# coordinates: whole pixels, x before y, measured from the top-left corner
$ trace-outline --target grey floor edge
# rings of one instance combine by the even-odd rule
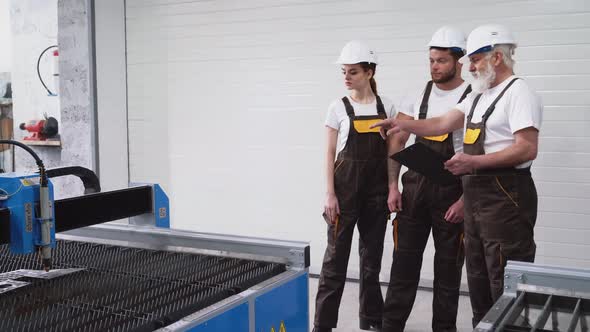
[[[332,331],[339,332],[362,331],[358,328],[358,296],[359,286],[357,282],[353,281],[347,281],[345,287],[339,312],[338,328]],[[417,294],[413,309],[406,326],[405,332],[420,332],[431,331],[432,307],[432,292],[424,289],[420,289]],[[459,301],[459,305],[457,321],[457,327],[459,332],[463,332],[472,331],[471,324],[471,310],[469,296],[461,295]],[[309,293],[310,331],[313,326],[313,322],[315,310],[315,300],[318,284],[318,279],[312,275],[309,280]],[[382,290],[384,297],[386,292],[386,286],[382,286]]]

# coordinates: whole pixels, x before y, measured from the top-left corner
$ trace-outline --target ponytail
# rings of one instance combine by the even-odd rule
[[[361,62],[360,64],[361,66],[365,71],[372,70],[373,74],[370,80],[370,86],[372,91],[376,96],[378,95],[377,90],[377,84],[375,78],[376,69],[376,65],[375,63]]]
[[[374,78],[375,77],[371,77],[370,81],[370,85],[372,90],[374,94],[375,95],[377,96],[378,95],[377,90],[377,84]]]

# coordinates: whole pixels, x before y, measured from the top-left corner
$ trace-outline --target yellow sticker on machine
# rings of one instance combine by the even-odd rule
[[[29,186],[38,185],[39,183],[39,178],[35,178],[37,177],[33,178],[26,178],[20,179],[21,182],[23,186]]]
[[[436,136],[424,136],[424,140],[425,139],[433,141],[442,142],[446,140],[448,138],[449,134],[447,132],[447,134]]]
[[[280,323],[279,330],[278,332],[286,332],[286,328],[284,322],[285,321],[281,321]],[[271,332],[276,332],[275,328],[273,327],[275,326],[271,327]]]
[[[474,144],[479,136],[481,129],[479,128],[471,129],[473,128],[467,128],[465,134],[464,139],[464,143],[467,144]]]

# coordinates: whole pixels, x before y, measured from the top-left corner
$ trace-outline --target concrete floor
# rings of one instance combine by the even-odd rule
[[[336,332],[345,332],[360,331],[358,327],[358,283],[354,282],[347,282],[344,292],[339,313],[339,318],[338,327],[332,331]],[[420,332],[431,331],[431,324],[432,312],[431,308],[432,298],[432,293],[429,291],[420,291],[419,289],[413,309],[406,326],[405,332]],[[471,310],[469,298],[461,295],[460,300],[457,321],[458,332],[463,332],[472,331],[471,324]],[[313,325],[313,321],[315,310],[315,299],[318,282],[317,278],[309,278],[310,304],[310,324]],[[382,287],[383,294],[386,294],[386,287]]]

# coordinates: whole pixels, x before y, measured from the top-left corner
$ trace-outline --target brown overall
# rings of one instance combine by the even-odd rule
[[[334,171],[334,186],[340,209],[339,220],[333,225],[329,225],[327,234],[328,242],[324,257],[316,300],[315,327],[335,328],[337,324],[339,307],[345,283],[353,233],[356,224],[359,232],[360,280],[360,292],[359,296],[360,308],[359,315],[361,319],[380,322],[382,317],[383,301],[379,280],[384,239],[388,216],[387,200],[388,190],[387,159],[387,144],[380,136],[378,129],[368,129],[369,124],[387,117],[381,99],[377,96],[377,116],[355,116],[354,110],[347,97],[342,99],[350,120],[350,129],[345,148],[338,154]]]
[[[503,276],[506,260],[533,262],[536,248],[533,233],[537,212],[537,193],[529,169],[504,168],[500,169],[477,170],[471,175],[463,176],[465,223],[465,243],[467,276],[473,316],[472,321],[474,328],[503,292]],[[466,120],[467,124],[464,142],[464,153],[472,155],[480,155],[485,154],[484,146],[487,121],[493,112],[496,104],[516,79],[513,79],[489,107],[482,117],[482,121],[478,123],[470,122],[481,95],[476,97]]]
[[[457,176],[454,182],[443,184],[436,183],[412,170],[408,170],[402,177],[403,190],[402,197],[402,211],[398,212],[394,222],[394,252],[389,285],[384,306],[383,323],[383,331],[403,331],[416,297],[424,251],[431,229],[435,246],[434,269],[433,310],[432,331],[456,331],[456,320],[461,276],[464,257],[462,240],[463,234],[463,223],[454,224],[446,221],[444,217],[447,209],[463,195],[460,180]],[[449,159],[455,154],[452,133],[435,137],[416,137],[416,142],[420,142]],[[429,98],[433,82],[429,81],[426,87],[420,108],[419,119],[425,119],[427,115]],[[459,101],[463,100],[472,89],[469,85]]]

